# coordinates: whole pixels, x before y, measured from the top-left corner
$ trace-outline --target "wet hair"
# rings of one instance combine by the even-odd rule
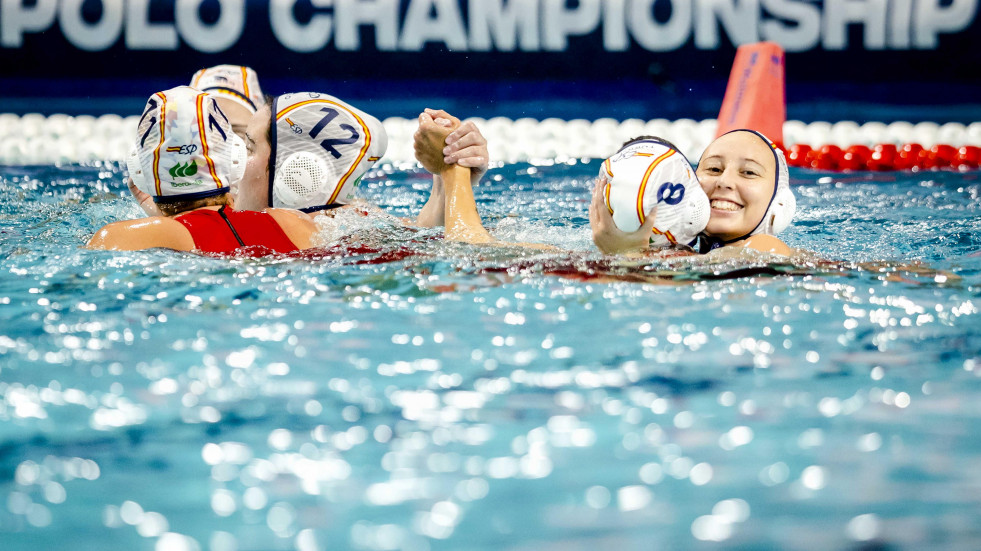
[[[219,195],[198,199],[169,201],[165,203],[157,203],[157,207],[163,216],[172,217],[191,210],[209,206],[218,206],[228,204],[229,195],[226,192]]]
[[[636,142],[648,140],[649,141],[654,141],[666,145],[672,149],[680,151],[678,147],[671,142],[663,138],[651,135],[642,135],[637,137],[632,138],[623,143],[619,149],[621,150],[630,145]]]

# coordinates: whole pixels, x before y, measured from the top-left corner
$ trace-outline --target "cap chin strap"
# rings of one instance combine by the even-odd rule
[[[276,128],[277,114],[279,96],[275,96],[272,101],[270,108],[270,125],[269,129],[270,143],[270,152],[267,169],[268,175],[268,179],[267,206],[273,207],[273,192],[275,177],[277,156],[278,140],[278,129]]]
[[[202,91],[210,93],[213,92],[219,92],[212,95],[217,98],[222,98],[229,99],[250,110],[253,115],[257,111],[257,107],[252,100],[237,90],[229,87],[214,86],[202,89]],[[221,93],[227,94],[227,96],[222,96]]]

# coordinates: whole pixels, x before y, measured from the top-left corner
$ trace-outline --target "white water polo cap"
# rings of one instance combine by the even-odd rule
[[[190,86],[199,90],[211,93],[218,97],[231,100],[241,105],[254,114],[265,102],[256,72],[249,67],[234,65],[219,65],[210,68],[202,69],[196,72],[191,80]]]
[[[232,127],[212,96],[204,92],[185,86],[155,93],[148,100],[138,126],[135,146],[127,160],[128,173],[138,188],[151,196],[158,203],[199,199],[226,193],[243,177],[247,156],[244,142],[232,131]]]
[[[627,144],[602,164],[599,176],[608,180],[603,199],[617,227],[624,232],[634,232],[643,225],[650,210],[657,206],[651,242],[651,247],[662,247],[676,244],[689,245],[706,226],[710,213],[709,200],[697,180],[691,165],[684,155],[668,143],[655,139],[640,139]]]
[[[776,235],[789,226],[796,212],[796,199],[790,187],[789,167],[784,154],[779,147],[760,132],[748,129],[737,129],[726,133],[739,132],[749,132],[763,140],[771,150],[774,157],[776,169],[774,191],[769,205],[760,223],[748,234],[729,242],[741,240],[753,235],[761,234]]]
[[[308,212],[332,208],[351,202],[362,177],[386,152],[388,139],[382,123],[370,115],[332,96],[316,93],[292,93],[275,98],[272,103],[269,205],[274,207],[299,209]]]

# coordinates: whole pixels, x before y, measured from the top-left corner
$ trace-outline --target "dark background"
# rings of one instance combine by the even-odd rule
[[[21,48],[0,47],[0,112],[28,112],[82,114],[137,113],[150,93],[188,82],[195,69],[221,63],[247,64],[258,71],[264,92],[319,91],[336,95],[380,117],[416,115],[423,106],[440,106],[465,115],[547,118],[709,118],[717,115],[736,48],[723,29],[717,50],[698,50],[691,34],[684,46],[669,52],[649,52],[633,42],[627,52],[605,52],[601,31],[571,38],[564,52],[449,52],[443,43],[428,43],[422,52],[380,52],[375,48],[373,27],[362,27],[360,51],[336,51],[332,40],[318,53],[297,53],[280,44],[269,24],[269,0],[247,1],[245,30],[236,45],[214,55],[197,51],[182,41],[178,51],[127,50],[122,37],[106,50],[95,52],[82,51],[66,39],[57,22],[43,32],[25,34]],[[964,31],[940,35],[937,48],[929,50],[865,50],[862,25],[850,25],[847,50],[826,51],[820,42],[810,51],[786,54],[788,118],[805,120],[912,120],[973,122],[981,117],[981,2],[974,0],[974,18]],[[174,3],[151,0],[151,21],[174,23]],[[87,20],[98,21],[103,8],[100,0],[85,0],[82,10]],[[298,21],[307,20],[316,10],[308,0],[299,0],[294,9]],[[218,0],[206,0],[199,11],[204,22],[216,20]],[[655,15],[668,8],[668,1],[655,3]],[[43,0],[20,0],[27,6]],[[409,0],[400,0],[403,15]],[[467,0],[460,0],[466,18]],[[941,0],[942,7],[956,0]],[[807,2],[824,7],[820,0]]]

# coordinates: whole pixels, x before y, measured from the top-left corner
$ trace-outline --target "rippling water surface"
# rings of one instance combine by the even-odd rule
[[[138,214],[116,166],[0,168],[0,539],[4,551],[45,549],[252,550],[540,549],[839,548],[977,549],[981,544],[981,276],[981,179],[977,172],[868,175],[793,173],[800,211],[784,240],[816,254],[807,262],[664,260],[647,266],[609,261],[592,250],[586,214],[589,184],[597,163],[570,162],[547,166],[509,165],[492,170],[476,193],[486,222],[500,239],[549,242],[572,252],[544,253],[443,244],[436,230],[406,230],[384,217],[343,216],[324,225],[325,236],[341,241],[306,259],[222,260],[160,250],[126,253],[79,249],[98,226]],[[364,196],[398,215],[412,215],[424,201],[428,180],[414,168],[388,167],[363,183]],[[624,279],[657,278],[660,285],[593,278],[597,273]]]

